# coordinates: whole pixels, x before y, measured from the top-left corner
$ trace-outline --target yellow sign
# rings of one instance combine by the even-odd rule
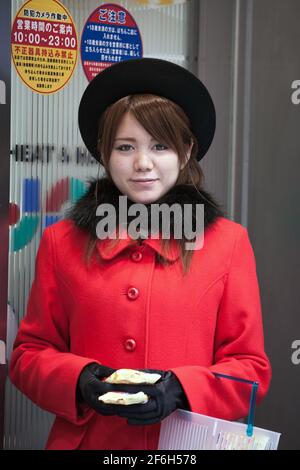
[[[70,79],[75,69],[78,53],[78,45],[77,34],[74,22],[68,10],[57,0],[29,0],[20,8],[13,22],[11,37],[11,49],[13,61],[17,72],[24,83],[35,92],[49,94],[56,92],[65,86]]]

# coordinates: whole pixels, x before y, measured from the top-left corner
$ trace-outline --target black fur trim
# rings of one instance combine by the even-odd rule
[[[97,238],[96,231],[96,226],[102,216],[96,216],[96,210],[99,204],[110,203],[115,207],[117,220],[118,221],[119,198],[122,194],[113,182],[106,176],[100,178],[90,178],[88,182],[89,186],[85,194],[70,208],[66,211],[65,218],[72,219],[77,227],[87,231],[95,238]],[[220,206],[210,194],[202,189],[199,192],[194,186],[186,184],[174,185],[170,190],[153,204],[161,204],[165,203],[169,205],[176,203],[180,204],[183,208],[183,204],[192,204],[192,212],[193,222],[195,221],[196,208],[196,204],[204,204],[204,228],[210,226],[219,217],[226,217],[224,209]],[[150,231],[151,226],[150,222],[151,210],[151,204],[145,204],[148,210],[148,226]],[[171,211],[170,224],[170,234],[174,233],[173,229],[174,223]],[[129,208],[134,202],[127,198],[127,207]],[[96,197],[96,186],[98,180],[97,200]],[[128,216],[128,223],[134,216]],[[196,228],[193,223],[193,230]]]

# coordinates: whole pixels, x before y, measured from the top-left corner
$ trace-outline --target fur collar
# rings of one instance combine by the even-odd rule
[[[102,216],[96,216],[96,209],[99,204],[108,203],[113,204],[115,208],[118,222],[119,195],[123,195],[109,177],[105,176],[100,178],[90,178],[88,182],[89,186],[86,192],[67,212],[65,217],[73,220],[76,226],[81,229],[88,231],[94,238],[97,238],[96,231],[96,226]],[[155,202],[155,204],[161,204],[165,203],[169,205],[176,203],[180,204],[183,208],[183,204],[192,204],[192,209],[193,221],[195,218],[196,204],[204,204],[204,229],[211,225],[217,218],[226,216],[224,211],[221,207],[208,192],[202,190],[198,192],[193,186],[185,184],[181,184],[172,187],[168,192]],[[148,212],[148,227],[150,231],[150,224],[151,204],[146,204]],[[174,222],[171,212],[170,223],[170,233],[173,234],[173,228]],[[134,203],[127,197],[127,207],[129,208]],[[96,199],[96,190],[97,181],[98,181],[97,202]],[[128,216],[128,223],[132,219]]]

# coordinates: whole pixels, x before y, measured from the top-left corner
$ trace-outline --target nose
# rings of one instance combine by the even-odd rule
[[[134,162],[134,167],[135,171],[144,171],[151,170],[153,167],[153,163],[146,151],[140,151],[136,153],[136,156]]]

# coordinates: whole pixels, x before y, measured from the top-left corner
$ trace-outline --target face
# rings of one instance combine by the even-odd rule
[[[155,201],[165,194],[169,189],[173,187],[176,181],[180,170],[184,165],[179,164],[178,154],[173,150],[164,146],[161,142],[155,140],[134,117],[131,113],[126,113],[120,123],[116,136],[109,162],[109,168],[110,174],[115,184],[121,192],[134,202],[143,203],[150,203]]]

